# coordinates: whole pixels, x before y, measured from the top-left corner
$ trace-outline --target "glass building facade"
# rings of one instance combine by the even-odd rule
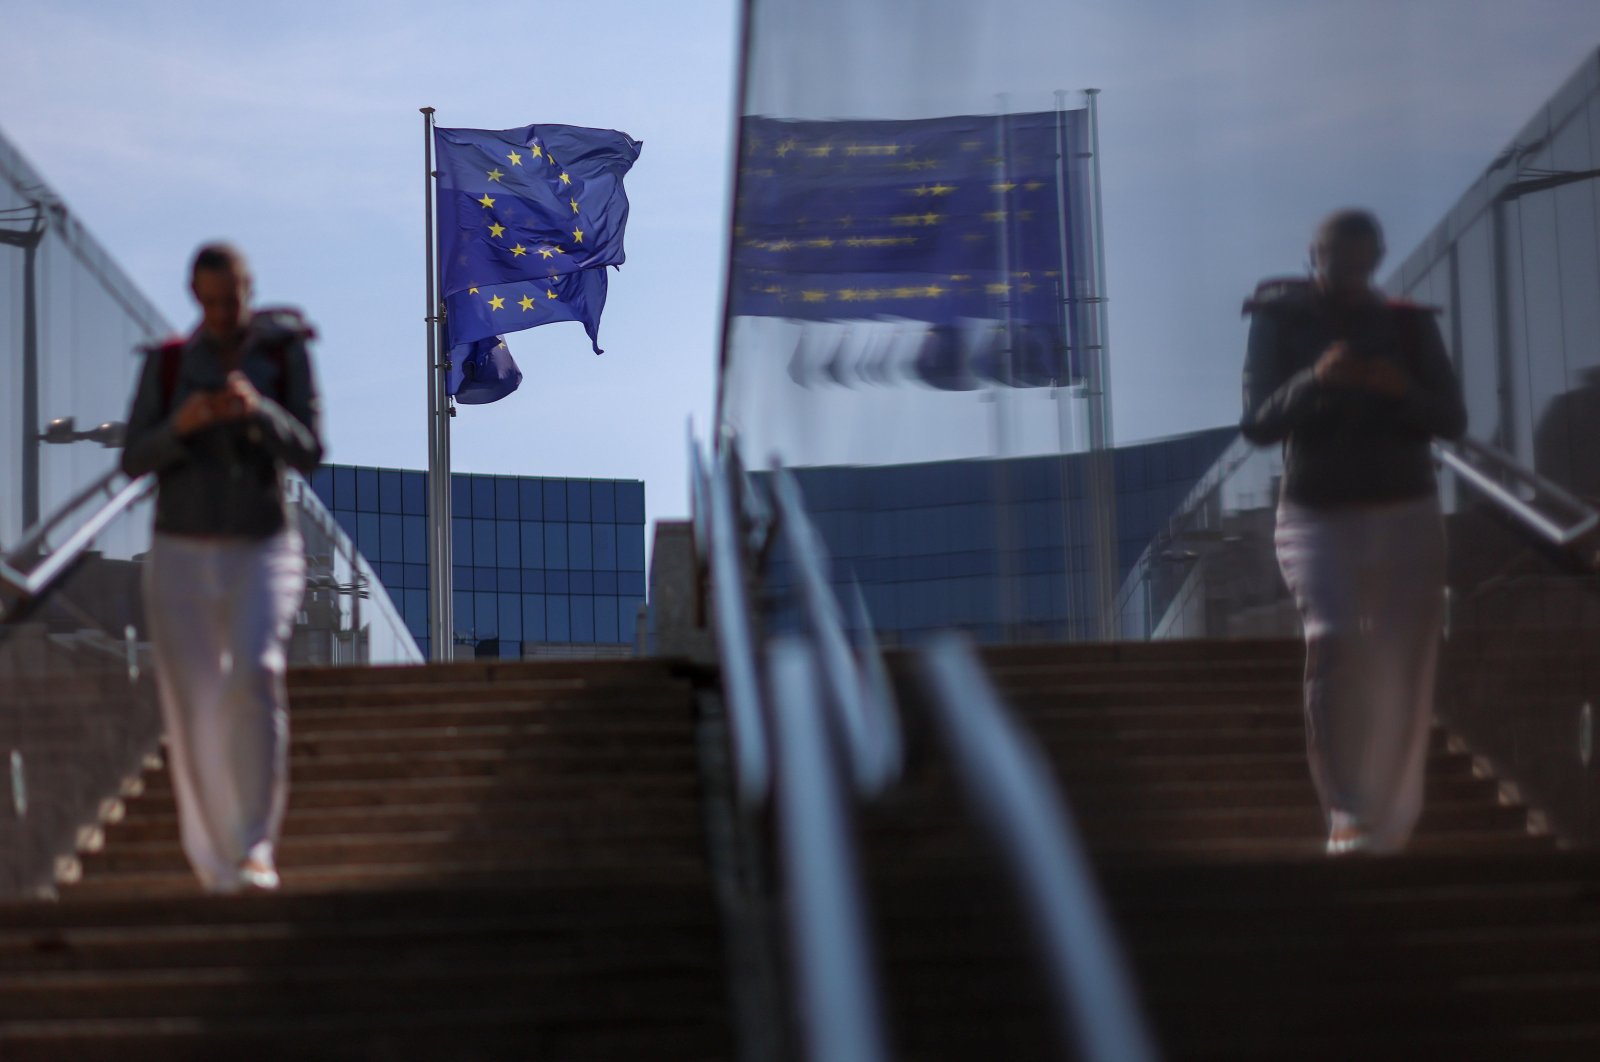
[[[452,475],[453,580],[456,654],[508,658],[545,655],[597,655],[631,651],[635,642],[636,616],[645,599],[645,485],[640,481],[493,476],[457,473]],[[425,474],[421,471],[333,465],[318,470],[311,479],[314,490],[374,567],[425,653],[430,643],[427,602],[429,578]]]
[[[912,465],[792,468],[812,519],[833,560],[832,580],[841,601],[852,600],[852,583],[859,583],[875,630],[887,641],[915,642],[942,629],[961,628],[983,642],[1081,640],[1092,630],[1090,581],[1094,558],[1089,538],[1088,453],[989,461],[932,462]],[[1117,448],[1112,453],[1115,489],[1118,582],[1125,578],[1158,531],[1238,432],[1229,427]],[[787,587],[790,581],[780,556],[773,569],[773,586]]]

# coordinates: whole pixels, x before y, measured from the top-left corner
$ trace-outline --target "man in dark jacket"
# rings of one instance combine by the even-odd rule
[[[282,488],[286,468],[309,472],[321,461],[320,409],[307,347],[312,331],[295,310],[250,311],[251,277],[243,256],[225,244],[202,246],[193,263],[191,288],[203,316],[192,336],[150,349],[129,416],[122,468],[130,477],[153,473],[159,478],[153,541],[145,566],[145,594],[184,850],[201,884],[212,892],[276,888],[275,850],[286,803],[288,725],[285,686],[286,645],[304,589],[304,551]]]
[[[1421,810],[1438,641],[1443,618],[1444,538],[1430,448],[1432,437],[1456,438],[1466,429],[1462,395],[1430,309],[1382,297],[1370,282],[1384,251],[1381,230],[1370,213],[1349,209],[1330,216],[1319,229],[1312,250],[1317,274],[1309,279],[1266,282],[1245,308],[1253,317],[1244,375],[1243,435],[1259,445],[1283,443],[1284,469],[1276,538],[1279,561],[1303,619],[1307,650],[1305,704],[1311,769],[1328,822],[1328,852],[1395,851],[1406,845]]]

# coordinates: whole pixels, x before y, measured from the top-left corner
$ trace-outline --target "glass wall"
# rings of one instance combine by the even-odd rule
[[[488,476],[452,474],[455,640],[459,654],[508,658],[621,652],[633,646],[637,613],[645,598],[644,486],[641,481]],[[335,465],[317,470],[311,484],[397,601],[410,631],[425,648],[428,643],[426,509],[425,474],[418,471]]]

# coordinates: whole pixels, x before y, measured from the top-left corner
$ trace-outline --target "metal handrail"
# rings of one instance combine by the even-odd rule
[[[21,546],[0,564],[0,581],[22,598],[35,598],[43,593],[75,562],[85,553],[105,528],[125,511],[141,500],[155,487],[155,476],[147,474],[129,482],[114,494],[39,563],[27,571],[18,570],[11,562],[21,551]],[[76,507],[92,492],[81,494],[75,504],[57,511],[57,516]],[[41,523],[46,532],[31,535],[32,544],[27,546],[30,551],[49,529]],[[59,524],[60,520],[53,516],[47,525]],[[102,489],[103,483],[94,489]]]
[[[776,640],[767,651],[771,715],[777,759],[775,803],[782,844],[782,863],[790,909],[788,923],[794,980],[800,997],[799,1017],[808,1058],[830,1062],[871,1062],[888,1058],[875,960],[866,924],[860,869],[850,837],[844,779],[840,779],[824,715],[826,695],[817,685],[818,661],[811,647],[796,637]]]
[[[21,539],[6,552],[6,562],[11,563],[13,558],[33,555],[51,532],[71,514],[97,494],[110,491],[112,484],[123,474],[119,468],[113,467],[82,488],[32,528],[25,531]]]
[[[705,512],[695,512],[695,526],[704,528],[706,541],[700,544],[706,558],[714,604],[715,626],[734,765],[736,796],[742,808],[750,812],[764,804],[771,786],[771,758],[765,724],[761,715],[761,700],[753,633],[739,550],[740,539],[725,468],[719,463],[715,471],[707,472],[697,447],[691,447],[691,471],[697,509],[703,504]]]
[[[1087,1062],[1139,1062],[1159,1057],[1127,963],[1117,943],[1104,904],[1088,870],[1088,863],[1072,817],[1039,750],[1003,709],[967,638],[954,633],[937,636],[921,653],[920,664],[941,735],[978,817],[999,842],[1008,868],[1033,919],[1050,977],[1063,1046]]]
[[[779,526],[787,547],[831,705],[851,763],[852,774],[857,788],[868,797],[883,792],[899,776],[903,745],[899,724],[885,686],[873,681],[870,671],[864,676],[852,652],[835,595],[826,576],[825,551],[805,509],[798,486],[789,470],[774,464],[772,480]]]
[[[1521,464],[1503,451],[1474,439],[1464,437],[1455,444],[1456,450],[1437,441],[1433,447],[1436,457],[1461,480],[1476,490],[1529,530],[1552,545],[1564,549],[1574,549],[1600,529],[1600,511],[1556,483]],[[1538,496],[1565,510],[1572,520],[1563,524],[1519,497],[1502,482],[1479,467],[1475,461],[1492,465],[1502,475],[1533,489]],[[1591,567],[1600,561],[1600,554],[1592,551],[1580,558]]]

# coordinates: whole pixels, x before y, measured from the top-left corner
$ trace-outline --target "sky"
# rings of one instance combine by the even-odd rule
[[[580,5],[486,2],[467,7],[347,0],[249,5],[0,0],[0,126],[175,326],[192,323],[183,266],[199,241],[226,236],[252,257],[261,301],[300,304],[317,326],[331,461],[417,468],[426,462],[422,106],[435,106],[440,125],[500,128],[547,121],[622,129],[645,144],[627,184],[632,204],[627,264],[613,276],[597,359],[576,323],[511,334],[509,342],[526,376],[521,391],[497,405],[462,408],[452,431],[456,471],[645,479],[651,520],[687,512],[686,430],[709,434],[726,248],[739,6],[731,0],[592,0]],[[939,0],[880,0],[886,16],[863,33],[826,38],[814,76],[820,91],[850,88],[828,63],[895,77],[930,108],[966,109],[1003,91],[1024,105],[1058,88],[1100,87],[1114,425],[1119,443],[1228,423],[1237,418],[1241,299],[1261,276],[1302,270],[1311,226],[1333,206],[1364,203],[1385,219],[1394,262],[1405,255],[1600,40],[1600,5],[1590,0],[1341,0],[1012,0],[1004,7]],[[896,18],[947,26],[937,55],[897,47]]]

